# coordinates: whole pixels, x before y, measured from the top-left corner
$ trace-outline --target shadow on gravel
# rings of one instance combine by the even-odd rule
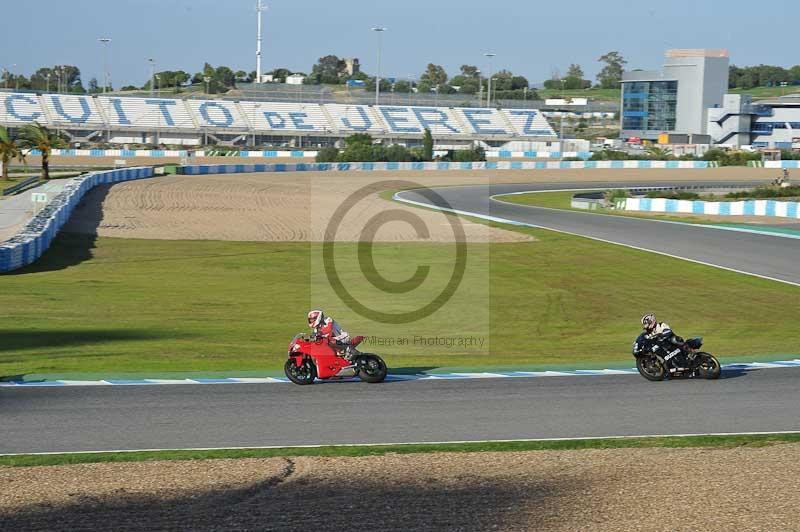
[[[462,476],[447,474],[447,481],[439,480],[434,472],[421,471],[414,481],[389,482],[386,472],[378,473],[385,481],[370,481],[368,474],[363,472],[351,476],[324,471],[293,479],[274,478],[248,488],[200,492],[173,498],[139,495],[119,490],[102,498],[86,497],[76,487],[72,502],[62,505],[31,506],[10,512],[0,510],[0,530],[113,530],[117,531],[166,530],[209,531],[213,530],[314,531],[443,531],[526,530],[532,527],[545,529],[559,522],[559,513],[567,507],[575,512],[580,499],[574,486],[530,480],[518,483],[487,477],[473,477],[466,470]]]

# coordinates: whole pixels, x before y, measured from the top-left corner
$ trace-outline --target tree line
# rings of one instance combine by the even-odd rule
[[[590,80],[584,78],[585,74],[581,65],[573,63],[568,67],[566,75],[562,77],[559,70],[554,71],[552,77],[544,82],[544,88],[554,90],[575,90],[595,88],[610,89],[617,89],[621,81],[625,66],[627,62],[618,51],[610,51],[597,60],[604,65],[597,76],[597,82],[594,86]]]
[[[327,147],[320,149],[316,157],[316,162],[324,163],[343,162],[422,162],[434,160],[434,142],[430,130],[426,129],[423,136],[423,142],[421,147],[410,148],[397,144],[386,145],[374,142],[372,135],[361,133],[351,135],[345,139],[343,148]],[[485,161],[485,150],[480,146],[462,150],[450,150],[444,157],[440,157],[435,160],[463,162]]]
[[[733,65],[730,68],[729,83],[729,88],[750,89],[758,87],[768,87],[781,86],[784,82],[788,85],[800,85],[800,64],[787,69],[779,66],[762,65],[746,67],[740,67]]]
[[[96,78],[91,78],[85,87],[80,69],[73,65],[56,65],[52,67],[43,67],[38,69],[29,77],[4,70],[0,79],[0,87],[17,90],[31,90],[45,92],[58,92],[74,94],[93,94],[103,92],[103,88]],[[208,93],[222,93],[234,88],[237,82],[249,82],[255,78],[255,72],[235,71],[226,66],[215,67],[206,62],[202,70],[192,75],[182,70],[176,71],[164,70],[155,73],[155,88],[161,90],[173,90],[179,93],[187,84],[200,85],[205,83],[208,78]],[[142,86],[128,85],[121,88],[121,90],[150,90],[153,79],[149,77]],[[108,85],[107,90],[113,90],[113,86]]]
[[[488,73],[483,73],[474,65],[462,65],[455,76],[451,77],[441,65],[430,63],[416,79],[394,79],[389,77],[381,79],[381,90],[385,92],[407,93],[414,92],[424,93],[453,94],[458,93],[472,95],[488,91]],[[351,73],[347,67],[347,62],[334,54],[320,58],[303,82],[309,85],[339,85],[346,84],[350,81],[363,81],[366,91],[374,91],[377,78],[361,71]],[[537,98],[536,90],[530,89],[529,81],[523,76],[517,75],[507,70],[501,70],[492,74],[493,82],[493,92],[498,99],[510,99]]]
[[[381,90],[386,92],[407,93],[411,92],[449,94],[458,93],[472,95],[486,92],[488,88],[488,73],[482,72],[474,65],[462,65],[457,74],[451,77],[441,65],[430,63],[416,79],[381,79]],[[93,94],[102,92],[103,88],[96,78],[91,78],[85,86],[80,69],[74,65],[56,65],[38,69],[29,77],[3,69],[0,86],[7,89],[58,92],[78,94]],[[202,70],[193,74],[183,70],[164,70],[155,73],[155,89],[181,92],[188,84],[200,86],[209,93],[218,94],[236,88],[237,83],[250,83],[256,80],[256,71],[235,70],[225,65],[215,66],[205,62]],[[576,90],[593,88],[618,89],[627,61],[618,51],[611,51],[597,59],[603,66],[596,78],[596,84],[586,78],[582,66],[574,63],[569,65],[564,76],[557,69],[543,85],[548,90]],[[319,58],[309,74],[281,67],[266,73],[277,83],[285,83],[288,77],[296,74],[304,77],[304,83],[310,85],[338,85],[353,80],[363,81],[366,90],[375,91],[376,78],[361,71],[350,74],[345,60],[334,54]],[[788,85],[800,85],[800,64],[789,68],[764,64],[755,66],[740,67],[733,64],[730,68],[729,88],[747,89]],[[524,76],[503,69],[492,74],[492,89],[497,99],[538,99],[539,95]],[[120,90],[150,90],[152,81],[149,77],[142,86],[126,85]]]

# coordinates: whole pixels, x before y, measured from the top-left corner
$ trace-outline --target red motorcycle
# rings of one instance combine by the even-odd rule
[[[374,354],[358,352],[357,346],[363,342],[364,336],[353,337],[348,345],[331,345],[328,340],[319,336],[311,336],[301,333],[293,338],[288,347],[288,358],[284,368],[286,376],[294,383],[300,385],[310,385],[318,378],[322,380],[349,378],[358,376],[362,380],[369,383],[380,383],[387,377],[387,367],[382,358]]]

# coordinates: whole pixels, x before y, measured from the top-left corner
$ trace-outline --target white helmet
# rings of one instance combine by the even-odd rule
[[[308,321],[309,328],[317,328],[321,326],[325,319],[324,314],[322,310],[313,310],[308,313],[307,317]]]
[[[657,321],[656,316],[652,313],[648,313],[641,318],[641,322],[643,329],[649,331],[654,329],[657,325]]]

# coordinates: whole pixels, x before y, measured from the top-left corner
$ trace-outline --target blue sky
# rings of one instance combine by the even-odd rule
[[[597,57],[610,50],[619,50],[629,61],[628,68],[659,68],[666,48],[728,48],[734,65],[771,64],[790,66],[800,63],[796,42],[796,0],[774,0],[766,5],[740,0],[672,0],[661,2],[634,0],[572,0],[567,2],[508,0],[403,0],[399,2],[340,0],[265,0],[271,8],[265,13],[264,70],[282,66],[307,72],[319,57],[329,54],[359,57],[366,72],[375,73],[376,35],[369,29],[377,24],[388,27],[383,46],[383,72],[396,77],[418,76],[429,61],[443,65],[452,76],[464,62],[488,69],[483,52],[494,51],[493,69],[506,68],[529,78],[534,83],[546,80],[557,67],[563,72],[571,62],[579,63],[593,80],[598,68]],[[111,77],[115,86],[144,83],[150,74],[146,58],[155,57],[159,69],[199,71],[205,61],[251,72],[255,67],[255,0],[5,0],[0,66],[30,75],[35,67],[56,64],[77,64],[85,81],[102,75],[102,53],[96,38],[107,35],[114,40],[110,48]]]

